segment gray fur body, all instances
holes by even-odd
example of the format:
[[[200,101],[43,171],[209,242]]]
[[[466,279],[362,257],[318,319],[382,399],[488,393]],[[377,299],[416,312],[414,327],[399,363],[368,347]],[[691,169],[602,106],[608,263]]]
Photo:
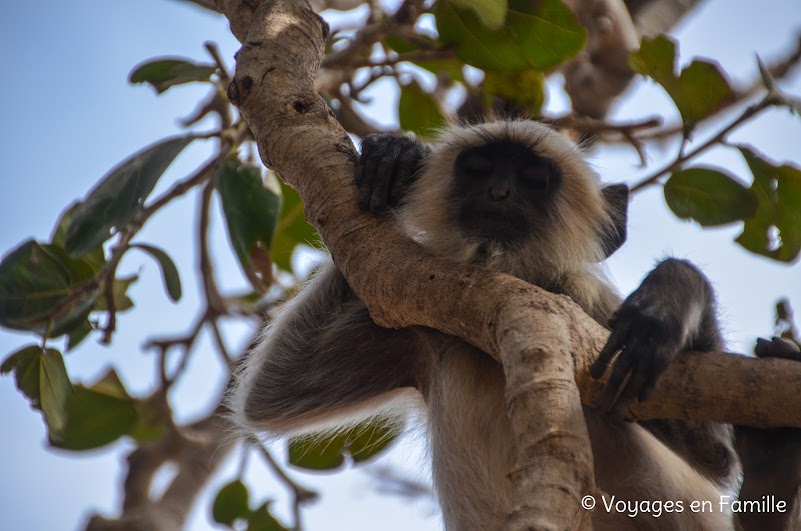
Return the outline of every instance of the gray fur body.
[[[375,416],[404,415],[423,403],[428,415],[434,478],[447,530],[480,531],[501,529],[512,502],[509,474],[515,457],[514,439],[505,406],[503,368],[488,355],[457,338],[424,328],[390,330],[378,328],[330,260],[269,326],[241,369],[230,403],[239,424],[249,430],[277,435],[334,429]],[[553,292],[568,295],[605,327],[621,301],[597,264],[604,258],[599,228],[612,224],[602,196],[600,182],[571,142],[541,124],[520,121],[451,129],[434,147],[398,216],[405,231],[430,251],[459,263],[468,263],[511,274]],[[717,511],[718,496],[734,489],[738,470],[728,427],[709,423],[693,425],[660,421],[648,427],[616,420],[586,409],[595,465],[598,504],[592,516],[595,530],[731,530],[731,516]],[[533,231],[526,241],[510,247],[473,239],[459,232],[449,181],[455,158],[464,147],[498,139],[519,143],[554,162],[562,173],[562,187],[541,230]],[[681,501],[685,510],[659,515],[606,513],[601,497],[631,501]],[[710,326],[708,312],[698,311],[682,324],[682,345],[686,348],[712,342],[710,349],[720,347],[716,322],[711,342],[703,326]],[[688,504],[710,499],[714,512],[692,513]],[[659,267],[684,272],[684,263],[668,260]]]

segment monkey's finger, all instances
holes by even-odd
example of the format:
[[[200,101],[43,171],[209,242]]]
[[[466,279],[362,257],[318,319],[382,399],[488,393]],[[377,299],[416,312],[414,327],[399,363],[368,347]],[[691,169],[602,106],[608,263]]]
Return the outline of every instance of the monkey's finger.
[[[373,188],[370,209],[373,212],[378,212],[387,208],[390,204],[390,196],[393,183],[398,177],[398,167],[399,159],[408,148],[404,143],[395,142],[390,144],[385,144],[380,157],[377,157],[376,173],[373,179]]]
[[[363,160],[360,166],[363,173],[363,179],[359,188],[358,199],[358,206],[363,210],[370,210],[371,197],[373,193],[373,185],[377,168],[377,160],[374,154],[362,155]]]
[[[666,371],[670,364],[672,358],[669,356],[657,356],[652,358],[653,362],[649,376],[647,380],[642,387],[638,400],[641,402],[648,400],[651,396],[661,375]]]
[[[610,412],[614,406],[618,396],[630,375],[635,363],[634,359],[626,355],[625,350],[619,357],[614,366],[609,379],[603,387],[598,397],[593,406],[605,412]]]
[[[414,180],[415,174],[419,171],[421,163],[425,155],[425,150],[421,146],[415,145],[410,148],[403,151],[397,159],[392,184],[389,190],[389,204],[392,205],[398,204],[405,196],[409,186]]]
[[[622,324],[613,329],[605,345],[600,352],[598,357],[590,367],[590,375],[595,379],[601,378],[606,371],[612,360],[615,354],[623,348],[629,331],[629,326],[626,324]]]
[[[635,350],[631,355],[632,359],[636,360],[632,370],[628,379],[612,405],[611,412],[613,416],[622,418],[629,406],[640,394],[645,385],[646,385],[652,371],[652,359],[646,356],[641,356],[639,351]]]

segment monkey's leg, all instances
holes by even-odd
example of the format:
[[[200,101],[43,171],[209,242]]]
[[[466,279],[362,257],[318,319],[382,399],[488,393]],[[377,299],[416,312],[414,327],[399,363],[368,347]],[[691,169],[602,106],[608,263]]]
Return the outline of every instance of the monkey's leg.
[[[746,531],[773,531],[796,530],[801,528],[801,517],[799,503],[799,485],[801,481],[801,430],[789,428],[767,430],[739,426],[735,428],[737,450],[743,466],[743,481],[739,496],[741,500],[760,501],[765,496],[774,496],[773,501],[786,503],[782,511],[777,509],[764,512],[738,512],[735,516],[739,527]],[[760,358],[776,357],[801,361],[801,353],[795,345],[779,338],[775,338],[771,341],[759,339],[754,353]]]
[[[342,425],[364,418],[384,408],[406,388],[416,386],[416,363],[419,355],[414,332],[410,330],[390,330],[379,327],[373,323],[365,306],[356,298],[339,271],[330,260],[322,269],[280,313],[266,329],[259,343],[248,356],[234,389],[231,404],[242,425],[275,433],[284,433]]]
[[[707,278],[690,262],[669,258],[660,263],[644,280],[640,287],[625,300],[610,322],[612,332],[608,341],[591,370],[594,377],[600,377],[611,363],[615,352],[621,352],[614,362],[610,377],[601,394],[599,404],[602,409],[619,415],[634,399],[645,400],[650,394],[657,380],[681,351],[719,351],[722,347],[722,339],[715,309],[714,292]],[[710,422],[689,422],[674,420],[655,420],[640,423],[706,476],[720,484],[734,484],[738,468],[732,441],[732,428],[727,425]]]

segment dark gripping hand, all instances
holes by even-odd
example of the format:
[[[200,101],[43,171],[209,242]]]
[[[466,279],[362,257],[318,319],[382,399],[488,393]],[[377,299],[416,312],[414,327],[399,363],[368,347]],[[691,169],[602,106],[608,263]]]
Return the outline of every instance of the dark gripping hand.
[[[356,182],[358,189],[358,204],[361,209],[377,213],[399,206],[403,202],[410,187],[416,179],[425,158],[430,151],[427,146],[409,137],[392,134],[379,134],[366,137],[362,143],[362,150],[356,176]]]

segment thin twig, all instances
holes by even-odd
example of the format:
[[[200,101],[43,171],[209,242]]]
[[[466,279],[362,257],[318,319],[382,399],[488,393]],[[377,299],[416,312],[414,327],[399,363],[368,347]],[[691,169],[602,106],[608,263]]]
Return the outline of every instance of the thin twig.
[[[204,46],[214,60],[219,70],[220,74],[220,80],[225,81],[231,80],[225,64],[222,58],[218,48],[217,43],[210,41],[204,42]]]
[[[259,450],[268,466],[272,471],[293,493],[293,515],[295,522],[295,527],[296,531],[302,531],[302,526],[300,509],[302,505],[316,500],[319,496],[317,492],[302,487],[292,480],[276,462],[267,448],[261,442],[254,438],[251,438],[251,442],[254,447]]]
[[[764,110],[781,103],[780,97],[770,94],[760,101],[747,107],[741,115],[705,142],[685,154],[684,149],[685,139],[683,142],[676,159],[661,168],[631,187],[631,192],[634,193],[648,186],[655,184],[660,177],[679,168],[686,162],[707,150],[711,147],[725,142],[725,137],[733,130]]]

